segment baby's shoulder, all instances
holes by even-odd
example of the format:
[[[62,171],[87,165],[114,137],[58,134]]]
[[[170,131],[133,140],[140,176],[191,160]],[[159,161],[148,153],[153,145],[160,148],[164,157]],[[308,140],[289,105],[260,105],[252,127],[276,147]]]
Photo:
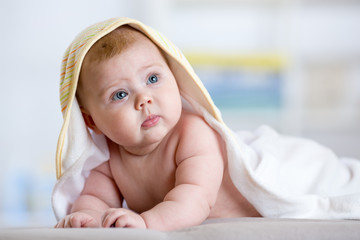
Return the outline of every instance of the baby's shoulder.
[[[180,130],[182,133],[181,135],[191,134],[192,135],[195,133],[204,132],[202,131],[208,132],[210,133],[214,131],[207,123],[202,117],[194,113],[187,111],[183,111],[182,116],[180,122]]]
[[[179,132],[180,130],[179,136],[180,134],[178,149],[180,151],[186,152],[190,154],[197,152],[199,153],[203,151],[208,151],[211,149],[218,149],[219,144],[220,146],[221,139],[217,132],[210,126],[208,124],[201,116],[194,114],[190,112],[184,112],[180,123]]]

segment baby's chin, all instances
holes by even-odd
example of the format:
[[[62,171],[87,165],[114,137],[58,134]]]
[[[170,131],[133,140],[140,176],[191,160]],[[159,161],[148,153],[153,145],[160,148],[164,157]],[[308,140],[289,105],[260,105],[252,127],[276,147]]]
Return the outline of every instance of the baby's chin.
[[[169,134],[173,128],[169,129],[162,129],[155,131],[150,132],[150,131],[144,134],[144,139],[143,137],[142,145],[148,145],[157,144],[161,143],[164,139],[166,139]]]

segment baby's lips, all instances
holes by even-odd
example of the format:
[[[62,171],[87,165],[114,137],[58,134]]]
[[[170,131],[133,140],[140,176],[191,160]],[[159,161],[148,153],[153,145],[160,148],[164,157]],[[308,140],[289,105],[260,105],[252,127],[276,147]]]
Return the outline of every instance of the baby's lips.
[[[158,115],[149,115],[146,119],[142,124],[141,126],[145,128],[149,128],[154,126],[159,122],[160,118]]]

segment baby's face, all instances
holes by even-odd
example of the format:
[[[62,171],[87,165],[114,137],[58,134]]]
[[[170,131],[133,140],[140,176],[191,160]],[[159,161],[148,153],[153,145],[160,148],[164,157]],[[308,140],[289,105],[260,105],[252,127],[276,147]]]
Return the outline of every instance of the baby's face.
[[[124,147],[133,148],[141,147],[160,142],[166,135],[176,124],[180,117],[182,108],[179,90],[175,79],[165,60],[156,46],[149,40],[145,37],[139,34],[138,40],[133,44],[124,50],[118,55],[108,60],[98,63],[90,63],[82,70],[82,103],[92,118],[95,124],[97,129],[114,142]]]

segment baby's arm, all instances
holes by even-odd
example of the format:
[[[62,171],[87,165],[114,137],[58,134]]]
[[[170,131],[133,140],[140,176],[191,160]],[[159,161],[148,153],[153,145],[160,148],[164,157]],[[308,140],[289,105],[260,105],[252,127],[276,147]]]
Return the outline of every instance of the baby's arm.
[[[59,221],[56,227],[101,227],[102,217],[104,212],[111,207],[121,207],[122,197],[111,175],[108,161],[107,161],[91,171],[91,172],[85,183],[84,189],[78,199],[74,203],[70,214]]]
[[[176,172],[176,179],[175,186],[165,197],[164,201],[157,205],[152,209],[141,214],[148,228],[164,230],[168,230],[186,227],[200,224],[208,217],[210,212],[216,201],[218,192],[222,181],[224,165],[220,138],[202,119],[192,116],[182,124],[185,126],[179,143],[176,157],[178,166]]]

